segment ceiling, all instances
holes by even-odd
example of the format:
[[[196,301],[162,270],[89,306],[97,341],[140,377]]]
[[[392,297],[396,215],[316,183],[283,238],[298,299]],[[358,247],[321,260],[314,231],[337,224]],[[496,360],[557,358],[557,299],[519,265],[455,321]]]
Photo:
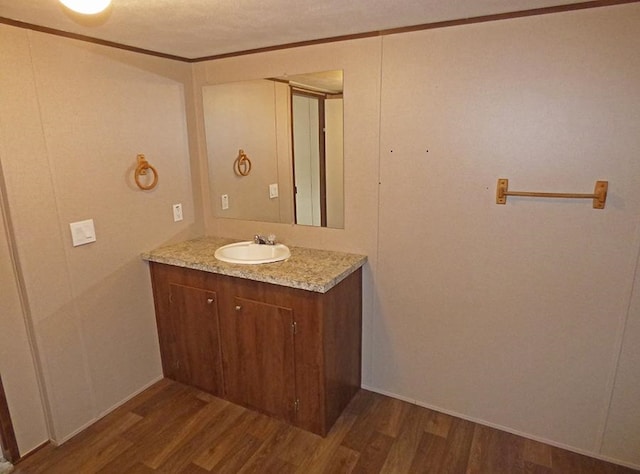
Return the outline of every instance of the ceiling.
[[[183,58],[194,59],[294,43],[424,24],[584,2],[583,0],[303,0],[112,0],[112,5],[102,14],[90,18],[73,14],[55,0],[0,0],[0,17],[72,33]]]

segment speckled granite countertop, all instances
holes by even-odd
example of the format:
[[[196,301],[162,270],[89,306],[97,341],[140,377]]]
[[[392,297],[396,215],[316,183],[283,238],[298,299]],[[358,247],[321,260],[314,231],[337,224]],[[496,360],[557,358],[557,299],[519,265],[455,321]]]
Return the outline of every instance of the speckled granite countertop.
[[[215,273],[317,292],[325,293],[364,264],[368,260],[366,256],[346,253],[289,246],[292,256],[285,261],[255,265],[233,264],[217,260],[214,255],[216,248],[239,240],[235,239],[212,237],[203,237],[159,248],[142,254],[144,260],[167,264]]]

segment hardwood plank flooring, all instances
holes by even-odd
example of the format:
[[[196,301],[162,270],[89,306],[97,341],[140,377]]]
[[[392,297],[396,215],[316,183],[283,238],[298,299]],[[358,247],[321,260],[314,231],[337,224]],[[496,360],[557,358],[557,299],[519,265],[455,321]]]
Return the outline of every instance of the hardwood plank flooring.
[[[553,474],[630,474],[636,471],[577,454],[361,389],[326,438],[290,426],[273,418],[248,410],[195,389],[167,379],[163,380],[117,409],[60,447],[47,446],[16,465],[14,474],[141,474],[158,473],[181,474],[227,473],[232,474],[257,473],[297,474],[330,473],[378,473]]]

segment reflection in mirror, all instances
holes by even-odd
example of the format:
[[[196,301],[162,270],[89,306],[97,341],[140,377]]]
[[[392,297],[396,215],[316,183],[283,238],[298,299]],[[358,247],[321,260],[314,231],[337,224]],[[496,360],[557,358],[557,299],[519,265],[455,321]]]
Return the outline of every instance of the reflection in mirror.
[[[223,84],[203,86],[203,105],[212,205],[215,217],[344,228],[343,135],[342,70]],[[242,152],[249,161],[238,167]]]

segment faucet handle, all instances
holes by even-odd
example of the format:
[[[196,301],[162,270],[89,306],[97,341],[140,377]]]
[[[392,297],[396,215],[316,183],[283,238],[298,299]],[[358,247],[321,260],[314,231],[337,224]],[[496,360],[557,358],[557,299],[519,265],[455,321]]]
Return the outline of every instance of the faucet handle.
[[[256,234],[254,237],[254,243],[256,244],[260,244],[275,245],[276,241],[276,237],[274,234],[270,234],[266,236],[265,236],[261,234]]]

